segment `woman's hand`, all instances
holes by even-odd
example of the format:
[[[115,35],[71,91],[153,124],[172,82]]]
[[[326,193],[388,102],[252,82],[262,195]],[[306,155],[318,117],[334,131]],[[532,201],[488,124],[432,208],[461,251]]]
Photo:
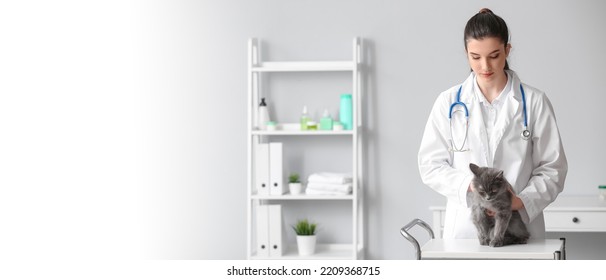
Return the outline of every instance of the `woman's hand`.
[[[511,207],[513,211],[517,211],[523,209],[524,207],[523,201],[516,195],[512,188],[509,188],[509,190],[512,194],[512,202]]]
[[[512,200],[511,207],[512,211],[517,211],[523,209],[524,207],[523,201],[516,195],[512,188],[509,188],[509,191],[512,195]],[[487,209],[486,210],[486,214],[491,217],[494,217],[495,213],[494,211]],[[470,189],[473,190],[473,187],[470,183]]]

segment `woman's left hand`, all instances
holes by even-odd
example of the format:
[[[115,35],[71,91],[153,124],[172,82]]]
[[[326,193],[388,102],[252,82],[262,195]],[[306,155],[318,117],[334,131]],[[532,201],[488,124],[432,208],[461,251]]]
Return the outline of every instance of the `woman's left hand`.
[[[509,188],[510,193],[511,191],[512,197],[512,202],[511,207],[513,211],[517,211],[524,208],[524,205],[522,201],[515,193],[512,189],[513,188]],[[491,210],[487,209],[486,210],[486,214],[491,217],[493,217],[495,216],[495,212]]]
[[[511,207],[513,211],[517,211],[523,209],[524,207],[523,201],[519,198],[513,190],[512,188],[509,188],[509,190],[512,194],[512,202]]]

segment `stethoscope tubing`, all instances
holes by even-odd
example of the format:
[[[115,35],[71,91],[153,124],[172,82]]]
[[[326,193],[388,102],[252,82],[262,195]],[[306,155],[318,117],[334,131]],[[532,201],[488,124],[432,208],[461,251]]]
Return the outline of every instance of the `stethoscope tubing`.
[[[469,119],[469,112],[467,107],[462,101],[461,103],[460,99],[462,88],[462,84],[457,91],[456,100],[451,105],[449,111],[450,130],[452,145],[452,151],[456,151],[460,152],[467,151],[463,149],[467,139]],[[465,112],[466,124],[465,138],[464,136],[463,145],[459,148],[455,147],[454,140],[452,133],[452,115],[454,107],[458,105],[462,106]],[[521,135],[522,139],[527,140],[530,138],[530,132],[528,129],[528,121],[526,103],[525,92],[521,83],[520,85],[520,89],[522,97],[523,109],[523,114],[524,118],[523,121],[524,129]]]
[[[520,84],[521,95],[522,95],[523,106],[524,122],[524,127],[526,131],[528,126],[527,121],[527,116],[526,103],[525,92],[523,88],[522,84]]]
[[[463,107],[465,111],[465,115],[467,119],[469,116],[468,108],[467,107],[464,103],[460,101],[460,97],[462,88],[462,85],[461,85],[457,93],[456,100],[455,102],[451,104],[449,112],[449,119],[452,119],[452,115],[453,109],[456,105],[459,105]]]

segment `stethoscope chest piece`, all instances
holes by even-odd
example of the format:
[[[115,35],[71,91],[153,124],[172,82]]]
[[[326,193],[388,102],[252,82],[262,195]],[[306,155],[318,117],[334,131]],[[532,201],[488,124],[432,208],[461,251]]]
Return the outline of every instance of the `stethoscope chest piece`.
[[[529,140],[530,136],[531,136],[531,132],[527,129],[523,130],[521,134],[521,138],[524,140]]]
[[[451,105],[449,111],[450,126],[451,146],[450,151],[457,152],[464,152],[470,150],[464,148],[467,140],[469,124],[469,111],[467,107],[460,99],[462,88],[462,84],[457,91],[456,99]],[[453,125],[452,117],[453,119],[453,113],[457,111],[463,111],[465,114],[466,123],[465,121],[465,135],[463,139],[461,147],[457,147],[454,142],[454,138],[452,130]],[[523,109],[523,123],[524,129],[521,133],[521,138],[526,141],[530,139],[532,133],[528,129],[528,117],[527,113],[525,92],[523,87],[520,82],[520,89],[522,97]],[[454,110],[455,106],[459,106],[463,108],[463,110]]]

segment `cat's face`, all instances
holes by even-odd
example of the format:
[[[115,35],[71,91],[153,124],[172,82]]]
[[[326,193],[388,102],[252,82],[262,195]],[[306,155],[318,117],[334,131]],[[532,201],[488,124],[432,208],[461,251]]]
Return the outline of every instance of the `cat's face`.
[[[475,190],[483,199],[488,201],[492,200],[502,193],[507,191],[507,184],[504,184],[503,171],[491,168],[483,167],[479,167],[474,164],[470,164],[470,169],[474,175],[473,182]]]

